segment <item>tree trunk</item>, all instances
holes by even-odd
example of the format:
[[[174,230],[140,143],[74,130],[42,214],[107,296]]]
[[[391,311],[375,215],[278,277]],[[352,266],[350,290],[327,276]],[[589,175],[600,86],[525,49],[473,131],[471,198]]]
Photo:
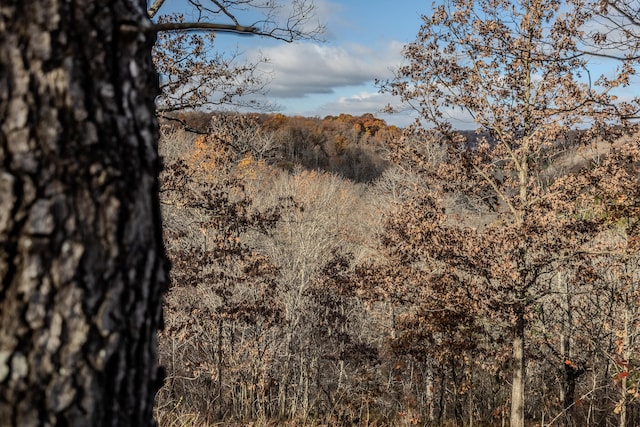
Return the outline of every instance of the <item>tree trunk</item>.
[[[517,318],[514,332],[513,345],[513,372],[512,387],[511,410],[511,427],[524,427],[524,407],[525,367],[524,340],[525,323],[524,318],[524,313],[521,308],[517,314]]]
[[[166,282],[167,265],[162,242],[158,190],[157,125],[154,114],[154,98],[158,94],[157,79],[150,56],[154,39],[137,30],[148,23],[143,0],[36,0],[3,0],[0,7],[0,415],[1,425],[152,426],[153,399],[161,379],[157,363],[157,330],[161,325],[161,294]]]
[[[563,275],[559,271],[558,276],[558,291],[562,298],[560,304],[562,311],[562,331],[560,335],[560,350],[563,357],[564,383],[560,391],[560,399],[563,403],[564,419],[564,426],[570,426],[576,425],[573,418],[575,399],[575,392],[578,378],[586,372],[583,366],[577,366],[573,358],[572,340],[574,329],[572,295],[567,282],[563,280]]]
[[[626,365],[629,361],[631,357],[630,321],[630,302],[627,295],[624,302],[623,329],[623,337],[622,335],[623,345],[621,351],[621,356],[625,364],[624,369],[628,374],[628,365]],[[628,392],[627,385],[627,376],[620,376],[620,407],[618,427],[627,427]]]

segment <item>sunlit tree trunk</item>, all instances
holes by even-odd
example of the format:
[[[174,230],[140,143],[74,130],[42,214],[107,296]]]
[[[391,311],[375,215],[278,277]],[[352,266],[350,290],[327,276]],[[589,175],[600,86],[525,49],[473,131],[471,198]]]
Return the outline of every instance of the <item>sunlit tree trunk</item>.
[[[65,425],[76,426],[152,426],[153,399],[161,378],[157,363],[157,330],[161,325],[161,292],[165,285],[167,266],[162,242],[158,190],[157,123],[153,112],[158,80],[151,61],[153,38],[140,30],[148,21],[144,1],[50,0],[3,0],[0,9],[0,424],[7,426]]]
[[[511,427],[524,427],[524,413],[525,381],[525,364],[524,341],[525,325],[524,314],[521,310],[516,313],[517,317],[516,323],[514,331],[512,355],[513,359],[511,406]]]
[[[562,309],[562,320],[560,340],[560,350],[563,357],[564,381],[560,394],[560,399],[563,405],[565,425],[571,426],[575,424],[573,419],[573,415],[575,402],[575,393],[578,378],[586,372],[584,366],[577,366],[574,360],[573,347],[572,343],[574,334],[573,305],[573,296],[567,282],[563,280],[564,275],[558,272],[558,289],[561,296],[560,305]]]

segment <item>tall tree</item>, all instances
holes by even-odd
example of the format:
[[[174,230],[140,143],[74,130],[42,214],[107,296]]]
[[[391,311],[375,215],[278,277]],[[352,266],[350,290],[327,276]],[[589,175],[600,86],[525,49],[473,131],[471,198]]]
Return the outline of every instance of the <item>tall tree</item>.
[[[483,305],[511,322],[512,371],[511,426],[522,427],[525,422],[525,331],[537,299],[545,293],[545,282],[553,271],[555,262],[579,248],[581,228],[571,222],[579,216],[555,214],[574,211],[570,204],[560,207],[562,187],[554,185],[554,176],[545,168],[561,142],[575,143],[580,139],[590,140],[597,136],[607,138],[615,136],[610,125],[620,123],[620,118],[634,111],[636,103],[616,104],[611,89],[628,84],[631,69],[625,66],[618,75],[590,83],[587,59],[578,46],[583,26],[592,18],[580,1],[532,0],[515,1],[464,0],[437,2],[431,16],[425,16],[416,40],[403,49],[408,64],[399,69],[395,80],[386,83],[386,89],[399,96],[418,112],[422,123],[433,125],[437,137],[447,142],[450,149],[449,164],[439,166],[436,175],[449,180],[439,188],[441,197],[454,191],[491,202],[497,221],[484,227],[460,229],[463,224],[448,224],[443,220],[431,221],[431,215],[423,214],[431,223],[421,234],[408,233],[409,245],[431,245],[430,255],[458,273],[461,278],[470,277],[483,281],[488,292]],[[474,141],[452,131],[454,124],[450,118],[457,110],[464,112],[484,135]],[[442,209],[438,199],[429,195],[420,208]],[[590,126],[587,132],[569,134],[578,126]],[[424,159],[413,157],[419,167],[424,166]]]
[[[153,399],[161,378],[157,363],[157,329],[162,325],[161,296],[167,280],[168,265],[163,247],[158,192],[157,126],[153,104],[159,88],[151,56],[155,36],[146,30],[150,25],[144,0],[115,0],[111,2],[92,0],[8,0],[2,2],[0,17],[0,420],[3,425],[152,426]]]

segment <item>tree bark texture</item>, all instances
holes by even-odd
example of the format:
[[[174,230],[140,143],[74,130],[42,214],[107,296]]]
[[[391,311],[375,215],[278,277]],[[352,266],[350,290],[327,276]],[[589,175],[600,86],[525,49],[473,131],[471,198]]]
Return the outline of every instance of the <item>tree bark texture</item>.
[[[158,190],[157,124],[154,114],[154,100],[159,88],[151,59],[153,40],[139,30],[149,23],[143,0],[3,0],[0,4],[0,424],[4,426],[68,425],[79,426],[151,426],[154,396],[161,379],[157,363],[157,329],[162,325],[161,294],[166,284],[167,264],[162,242]]]

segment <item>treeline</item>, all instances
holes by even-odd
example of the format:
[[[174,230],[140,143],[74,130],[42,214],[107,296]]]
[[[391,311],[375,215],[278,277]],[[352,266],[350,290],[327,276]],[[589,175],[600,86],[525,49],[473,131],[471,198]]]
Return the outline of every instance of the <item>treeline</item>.
[[[518,229],[505,222],[505,204],[488,197],[489,189],[475,184],[462,148],[455,154],[434,134],[397,135],[386,145],[391,163],[365,183],[301,162],[283,167],[296,156],[279,157],[287,153],[276,116],[214,115],[207,134],[199,135],[166,126],[160,148],[166,158],[161,187],[166,245],[173,264],[171,287],[165,301],[166,328],[160,336],[161,362],[168,374],[156,402],[160,425],[254,424],[359,425],[500,425],[508,423],[513,369],[513,331],[520,313],[523,320],[527,423],[534,425],[622,425],[639,425],[638,324],[640,320],[638,234],[640,156],[637,139],[626,137],[613,144],[558,144],[554,153],[550,147],[535,174],[549,195],[528,211],[540,217]],[[310,125],[340,121],[294,118],[311,135]],[[335,134],[318,137],[325,146]],[[522,277],[529,281],[525,290],[519,288]]]
[[[221,126],[254,129],[263,139],[262,153],[257,153],[263,160],[276,164],[280,168],[290,170],[298,166],[314,170],[332,172],[357,182],[369,182],[379,177],[388,165],[384,154],[389,141],[399,136],[402,132],[397,126],[389,125],[370,114],[359,116],[344,114],[322,118],[310,118],[298,116],[286,116],[282,114],[244,114],[240,115],[223,113],[180,112],[166,116],[162,121],[166,129],[176,129],[182,127],[203,135],[209,134],[210,129]],[[241,150],[250,148],[237,147]]]

